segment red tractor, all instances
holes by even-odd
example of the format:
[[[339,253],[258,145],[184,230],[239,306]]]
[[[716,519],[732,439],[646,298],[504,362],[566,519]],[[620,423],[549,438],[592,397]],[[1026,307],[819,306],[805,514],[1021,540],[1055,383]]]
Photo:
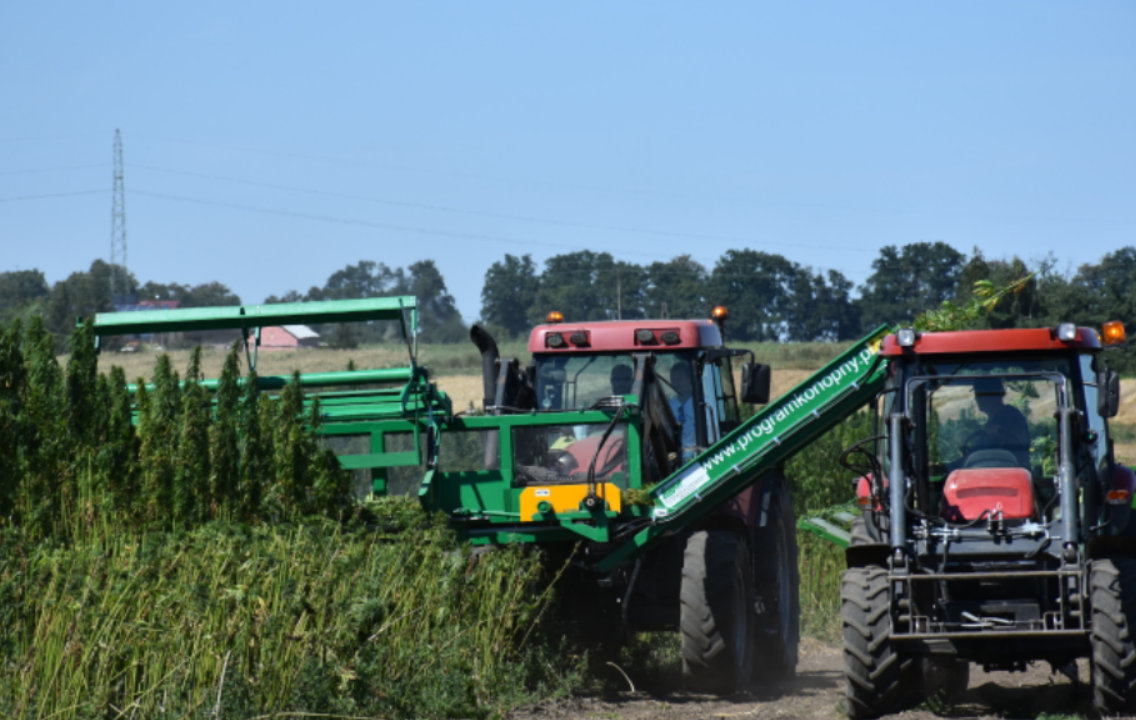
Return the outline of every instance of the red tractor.
[[[1102,333],[1068,324],[1053,328],[921,333],[906,328],[886,337],[879,350],[886,367],[886,380],[873,405],[878,433],[845,451],[842,462],[861,474],[856,497],[863,514],[853,526],[841,596],[848,714],[857,719],[900,710],[933,692],[964,690],[971,661],[988,669],[1017,670],[1038,659],[1071,673],[1075,659],[1091,656],[1094,706],[1104,714],[1136,710],[1136,528],[1131,511],[1136,474],[1115,462],[1107,424],[1119,406],[1119,376],[1105,365],[1102,349],[1125,342],[1121,324],[1110,322]]]

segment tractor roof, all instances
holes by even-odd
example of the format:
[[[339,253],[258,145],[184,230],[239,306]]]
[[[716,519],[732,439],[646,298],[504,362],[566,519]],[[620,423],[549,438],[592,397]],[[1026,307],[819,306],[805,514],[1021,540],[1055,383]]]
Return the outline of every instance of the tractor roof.
[[[1082,350],[1096,350],[1102,347],[1100,336],[1092,328],[1078,327],[1074,339],[1067,341],[1058,339],[1056,328],[1027,328],[917,333],[914,345],[908,348],[900,346],[895,333],[885,336],[880,349],[880,354],[886,357],[897,357],[909,353],[922,355],[933,354],[994,353],[1041,351]]]
[[[683,350],[722,346],[722,338],[719,328],[711,319],[695,320],[637,320],[570,322],[540,325],[533,328],[530,334],[528,348],[530,353],[557,353],[580,354],[603,352],[622,352],[640,351],[673,352]]]

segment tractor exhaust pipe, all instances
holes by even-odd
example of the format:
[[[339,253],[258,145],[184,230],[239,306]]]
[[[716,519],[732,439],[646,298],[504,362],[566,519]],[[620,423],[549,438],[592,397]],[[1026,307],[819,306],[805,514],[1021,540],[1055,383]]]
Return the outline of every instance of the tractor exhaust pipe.
[[[470,329],[470,339],[477,347],[481,355],[482,361],[483,391],[483,411],[487,412],[496,402],[496,389],[498,370],[499,350],[495,341],[488,331],[478,324],[473,324]]]

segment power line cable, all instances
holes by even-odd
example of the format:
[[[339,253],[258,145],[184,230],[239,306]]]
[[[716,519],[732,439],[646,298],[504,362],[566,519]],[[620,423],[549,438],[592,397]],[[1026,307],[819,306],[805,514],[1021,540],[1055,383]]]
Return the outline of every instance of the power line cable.
[[[574,248],[579,246],[570,244],[531,240],[524,240],[494,235],[444,230],[440,229],[390,223],[383,223],[360,219],[329,215],[251,206],[234,203],[133,189],[132,194],[174,201],[226,208],[241,211],[350,225],[403,232],[514,244],[525,246],[537,245],[549,247]]]
[[[409,201],[388,199],[252,180],[223,175],[200,173],[131,163],[131,167],[158,172],[212,180],[217,180],[256,187],[381,204],[395,207],[425,210],[470,216],[526,222],[579,229],[600,230],[686,239],[707,240],[745,244],[750,241],[734,236],[664,230],[630,226],[609,225],[591,222],[496,212]],[[813,245],[796,243],[764,242],[768,246],[840,251],[857,250],[846,246]]]
[[[63,198],[96,194],[105,194],[109,192],[106,188],[102,189],[77,191],[33,195],[4,197],[0,197],[0,202],[10,202],[26,200],[33,200]]]
[[[56,172],[62,172],[75,170],[97,168],[104,168],[108,165],[105,163],[93,163],[91,164],[54,167],[46,168],[33,168],[0,172],[0,176],[9,176],[29,174]]]
[[[519,239],[496,235],[446,230],[419,226],[379,222],[331,215],[253,206],[236,203],[198,198],[134,189],[131,194],[179,202],[226,208],[239,211],[364,227],[425,235],[483,241],[521,246],[527,248],[535,246],[568,250],[576,252],[589,249],[576,244],[526,239]],[[658,253],[631,250],[624,250],[619,254],[657,260]],[[738,239],[738,243],[749,247],[757,243]],[[750,277],[742,273],[739,277]]]

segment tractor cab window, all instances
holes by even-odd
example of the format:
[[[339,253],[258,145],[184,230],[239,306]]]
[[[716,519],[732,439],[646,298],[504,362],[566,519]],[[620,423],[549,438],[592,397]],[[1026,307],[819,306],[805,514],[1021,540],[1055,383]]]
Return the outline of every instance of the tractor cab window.
[[[537,400],[539,409],[549,411],[587,409],[614,395],[630,394],[634,371],[633,359],[628,355],[557,355],[548,357],[536,357],[535,362]]]
[[[939,488],[925,497],[929,506],[935,507],[939,491],[952,499],[941,510],[948,519],[974,519],[964,509],[970,493],[988,503],[990,493],[1007,492],[1006,507],[1013,503],[1007,498],[1029,498],[1028,506],[1007,512],[1008,516],[1037,517],[1051,512],[1055,498],[1054,479],[1058,471],[1059,425],[1056,412],[1068,401],[1065,394],[1066,362],[1028,361],[1012,365],[970,364],[951,367],[937,366],[934,370],[953,370],[953,374],[913,376],[907,383],[905,400],[915,424],[913,432],[920,438],[912,446],[918,449],[914,462],[916,472]]]
[[[738,408],[737,391],[733,373],[733,366],[730,358],[723,358],[719,369],[711,374],[717,390],[716,392],[718,415],[722,422],[727,423],[732,427],[740,422],[740,416]]]
[[[718,439],[720,410],[718,400],[722,395],[720,383],[716,376],[716,366],[698,362],[696,354],[691,352],[659,354],[656,360],[656,373],[664,380],[662,384],[666,398],[676,422],[681,428],[682,459],[687,460],[694,456],[699,448]]]
[[[516,426],[512,429],[515,478],[515,485],[543,485],[585,482],[590,471],[596,479],[607,480],[619,473],[627,473],[627,452],[625,435],[620,430],[604,437],[605,424]]]
[[[1091,355],[1083,355],[1078,358],[1083,383],[1084,401],[1084,415],[1088,432],[1085,436],[1086,440],[1092,440],[1088,443],[1092,458],[1092,463],[1100,472],[1106,468],[1108,461],[1108,448],[1105,440],[1108,436],[1106,420],[1101,414],[1098,405],[1101,390],[1097,383],[1097,359]]]
[[[1058,389],[1051,378],[1037,377],[998,378],[983,377],[979,378],[951,378],[929,385],[925,403],[928,462],[950,469],[958,467],[1020,467],[1050,474],[1055,469],[1057,432],[1055,415]]]

